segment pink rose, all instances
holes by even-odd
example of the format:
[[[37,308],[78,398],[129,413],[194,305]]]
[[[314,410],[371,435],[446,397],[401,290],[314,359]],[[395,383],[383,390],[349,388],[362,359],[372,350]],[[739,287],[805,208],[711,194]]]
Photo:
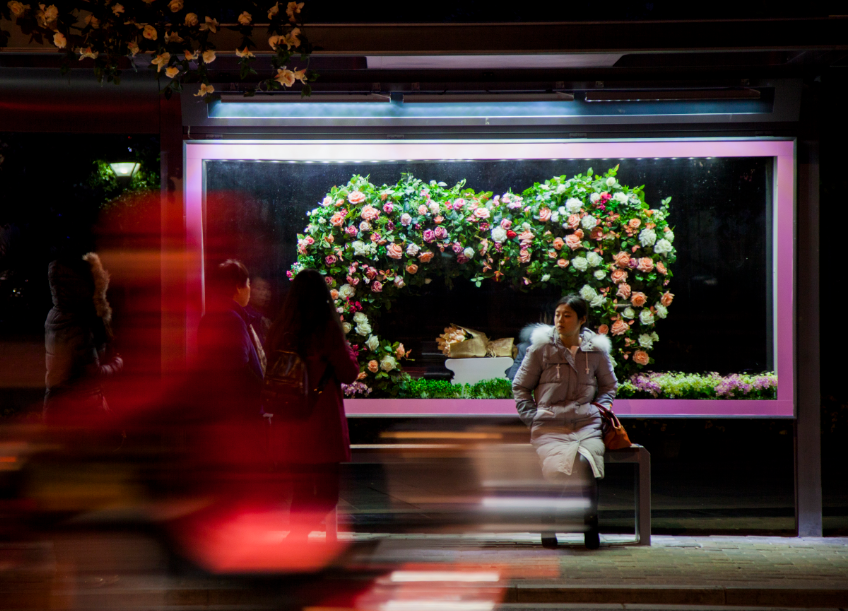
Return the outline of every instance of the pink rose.
[[[608,325],[604,324],[603,324],[599,326],[597,330],[598,334],[602,335],[606,335],[609,333],[609,329]]]
[[[426,252],[421,253],[418,258],[422,263],[427,263],[434,257],[434,253],[433,253],[429,251],[424,251]]]
[[[641,224],[641,220],[637,218],[633,218],[628,222],[628,226],[632,229],[634,229],[634,230],[639,228]]]
[[[636,307],[640,307],[644,306],[647,301],[647,298],[645,294],[641,292],[633,292],[631,299],[631,303]]]
[[[330,256],[325,257],[325,262],[327,265],[331,265],[336,264],[337,260],[336,256],[332,255],[328,255]]]
[[[626,283],[621,283],[618,288],[616,295],[624,299],[628,299],[631,294],[631,287]]]
[[[361,203],[366,200],[366,196],[362,193],[358,191],[353,191],[348,197],[348,201],[353,204],[357,204]]]
[[[335,227],[337,227],[341,226],[344,222],[344,215],[337,213],[332,216],[330,220],[331,224]]]
[[[423,205],[423,204],[419,206],[418,211],[419,215],[425,215],[429,212],[427,206]]]
[[[399,343],[395,353],[397,359],[399,359],[403,358],[406,354],[404,347],[402,343]]]
[[[354,226],[348,226],[345,230],[347,234],[353,237],[355,237],[358,233],[358,229]]]
[[[657,270],[660,274],[665,275],[667,274],[667,270],[663,262],[659,261],[658,263],[657,261],[656,268]]]
[[[629,267],[630,257],[628,253],[624,252],[620,252],[613,257],[615,264],[621,268],[625,268]]]
[[[381,192],[380,199],[381,201],[385,201],[387,199],[388,195],[388,193],[384,192],[382,194]]]
[[[565,268],[569,265],[569,261],[565,259],[560,259],[557,261],[557,265],[561,268]]]
[[[408,213],[404,213],[401,217],[401,223],[403,226],[407,226],[411,224],[412,220],[412,218]]]
[[[508,219],[503,219],[500,224],[502,228],[508,230],[510,229],[512,225],[512,221]]]
[[[377,293],[382,292],[383,286],[381,282],[379,281],[374,281],[371,286],[371,291]]]
[[[565,244],[564,240],[561,239],[563,238],[557,237],[553,242],[553,247],[557,250],[561,250]]]
[[[479,207],[474,210],[474,215],[478,218],[482,219],[486,219],[490,217],[490,212],[487,208],[483,207]]]
[[[604,235],[603,227],[597,226],[591,230],[589,236],[592,239],[597,240],[601,240]]]
[[[452,245],[452,248],[455,253],[459,253],[463,252],[464,248],[459,242],[457,242]]]
[[[434,223],[438,224],[437,225],[442,223],[444,221],[444,217],[440,215],[434,218]]]
[[[457,210],[461,209],[465,204],[466,203],[464,199],[460,198],[453,202],[453,208]]]
[[[416,264],[410,264],[406,266],[406,271],[411,274],[416,274],[419,268]]]
[[[531,259],[531,253],[526,249],[521,249],[518,258],[520,263],[529,263]]]
[[[615,269],[611,274],[611,278],[613,282],[617,284],[622,282],[626,282],[628,276],[628,272],[620,269]]]
[[[376,269],[372,267],[368,267],[365,272],[366,277],[370,279],[374,279],[375,278],[377,274],[377,270]]]
[[[633,355],[633,362],[643,366],[649,364],[649,355],[645,351],[641,350],[636,350]]]
[[[376,373],[379,369],[379,365],[377,361],[375,360],[371,360],[368,364],[368,370],[372,372],[372,373]]]
[[[636,269],[638,266],[638,262],[635,258],[631,258],[628,263],[628,267],[632,269]]]
[[[612,335],[622,335],[626,333],[629,329],[629,325],[620,319],[613,324],[612,329]]]
[[[333,200],[330,196],[326,196],[321,203],[322,206],[328,206],[332,204],[333,204]]]
[[[330,234],[323,236],[323,240],[330,244],[332,244],[334,241],[334,236]]]
[[[518,237],[521,244],[525,247],[532,243],[535,236],[531,231],[528,230],[521,233]]]
[[[567,223],[568,227],[572,229],[576,229],[579,225],[580,221],[580,217],[576,214],[573,214],[568,217]]]
[[[461,253],[457,255],[457,263],[462,264],[468,263],[469,259],[463,254]]]
[[[344,200],[343,199],[339,199],[335,202],[335,206],[338,207],[342,206],[344,204]]]
[[[400,276],[396,276],[394,280],[394,283],[397,288],[402,288],[405,284],[403,278]]]
[[[390,202],[388,202],[383,205],[383,211],[387,214],[391,214],[393,211],[393,204]]]
[[[307,236],[304,241],[308,244],[310,245],[314,244],[314,240],[311,236]]]
[[[582,244],[580,238],[576,234],[572,234],[567,236],[565,242],[568,247],[573,250],[580,248]]]
[[[401,259],[403,255],[403,249],[401,245],[396,243],[391,243],[387,248],[387,256],[397,259]]]
[[[540,209],[539,214],[539,220],[542,222],[546,222],[550,220],[551,214],[551,210],[545,207]]]
[[[662,296],[660,301],[663,306],[667,307],[672,303],[674,296],[674,295],[669,292],[665,292]]]
[[[448,234],[447,230],[443,227],[439,226],[435,230],[434,234],[437,239],[446,239],[448,238]]]
[[[360,280],[359,278],[356,278],[350,275],[349,274],[346,278],[347,283],[353,285],[351,286],[355,286],[359,284]]]
[[[638,270],[645,273],[649,273],[653,270],[654,266],[653,260],[649,257],[644,257],[639,259],[638,264]]]
[[[367,205],[363,207],[361,214],[361,218],[367,221],[371,221],[375,219],[380,215],[380,211],[372,206]]]
[[[423,232],[423,237],[424,241],[429,243],[435,240],[435,234],[433,230],[428,229]]]

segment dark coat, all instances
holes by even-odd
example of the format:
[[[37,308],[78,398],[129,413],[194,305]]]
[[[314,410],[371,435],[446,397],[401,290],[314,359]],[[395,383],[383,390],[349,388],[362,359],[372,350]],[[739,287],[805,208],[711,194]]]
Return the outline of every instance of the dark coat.
[[[351,456],[348,425],[345,413],[341,383],[349,384],[356,380],[360,370],[357,359],[337,325],[329,323],[323,331],[316,334],[306,356],[309,380],[320,380],[326,367],[332,367],[332,374],[308,419],[294,422],[276,422],[272,425],[277,433],[274,437],[274,457],[287,464],[323,464],[349,461]]]
[[[259,420],[261,413],[259,407],[259,396],[263,381],[262,367],[248,327],[250,320],[245,310],[234,301],[216,304],[202,317],[198,330],[198,368],[200,376],[201,392],[206,398],[206,407],[214,413],[213,418],[234,418]]]

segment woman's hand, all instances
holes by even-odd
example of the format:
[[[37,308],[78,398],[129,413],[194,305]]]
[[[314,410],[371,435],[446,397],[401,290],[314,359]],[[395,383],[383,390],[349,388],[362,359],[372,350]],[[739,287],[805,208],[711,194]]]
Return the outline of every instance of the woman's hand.
[[[539,407],[536,411],[533,418],[534,422],[538,421],[547,420],[552,420],[556,418],[555,413],[551,409],[543,407]]]

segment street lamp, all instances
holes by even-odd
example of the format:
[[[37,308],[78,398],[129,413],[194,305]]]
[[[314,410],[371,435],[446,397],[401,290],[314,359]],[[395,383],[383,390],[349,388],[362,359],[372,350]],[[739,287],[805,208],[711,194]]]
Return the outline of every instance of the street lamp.
[[[120,181],[130,181],[140,168],[139,162],[115,162],[109,164],[110,167],[116,178]]]

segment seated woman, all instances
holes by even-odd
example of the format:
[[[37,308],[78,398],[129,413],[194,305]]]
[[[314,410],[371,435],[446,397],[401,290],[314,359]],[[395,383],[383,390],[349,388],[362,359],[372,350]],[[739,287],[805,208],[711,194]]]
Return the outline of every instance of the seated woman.
[[[544,478],[554,481],[571,482],[576,479],[584,482],[591,506],[587,519],[586,546],[595,550],[599,545],[597,518],[597,481],[604,476],[604,446],[601,427],[602,419],[594,402],[611,407],[618,386],[609,354],[611,346],[609,338],[586,329],[588,310],[587,302],[577,295],[567,295],[557,303],[553,327],[538,325],[532,334],[530,346],[513,381],[513,390],[520,419],[531,428],[531,440],[540,459]],[[557,543],[555,532],[543,533],[542,542],[545,547],[555,547]]]

